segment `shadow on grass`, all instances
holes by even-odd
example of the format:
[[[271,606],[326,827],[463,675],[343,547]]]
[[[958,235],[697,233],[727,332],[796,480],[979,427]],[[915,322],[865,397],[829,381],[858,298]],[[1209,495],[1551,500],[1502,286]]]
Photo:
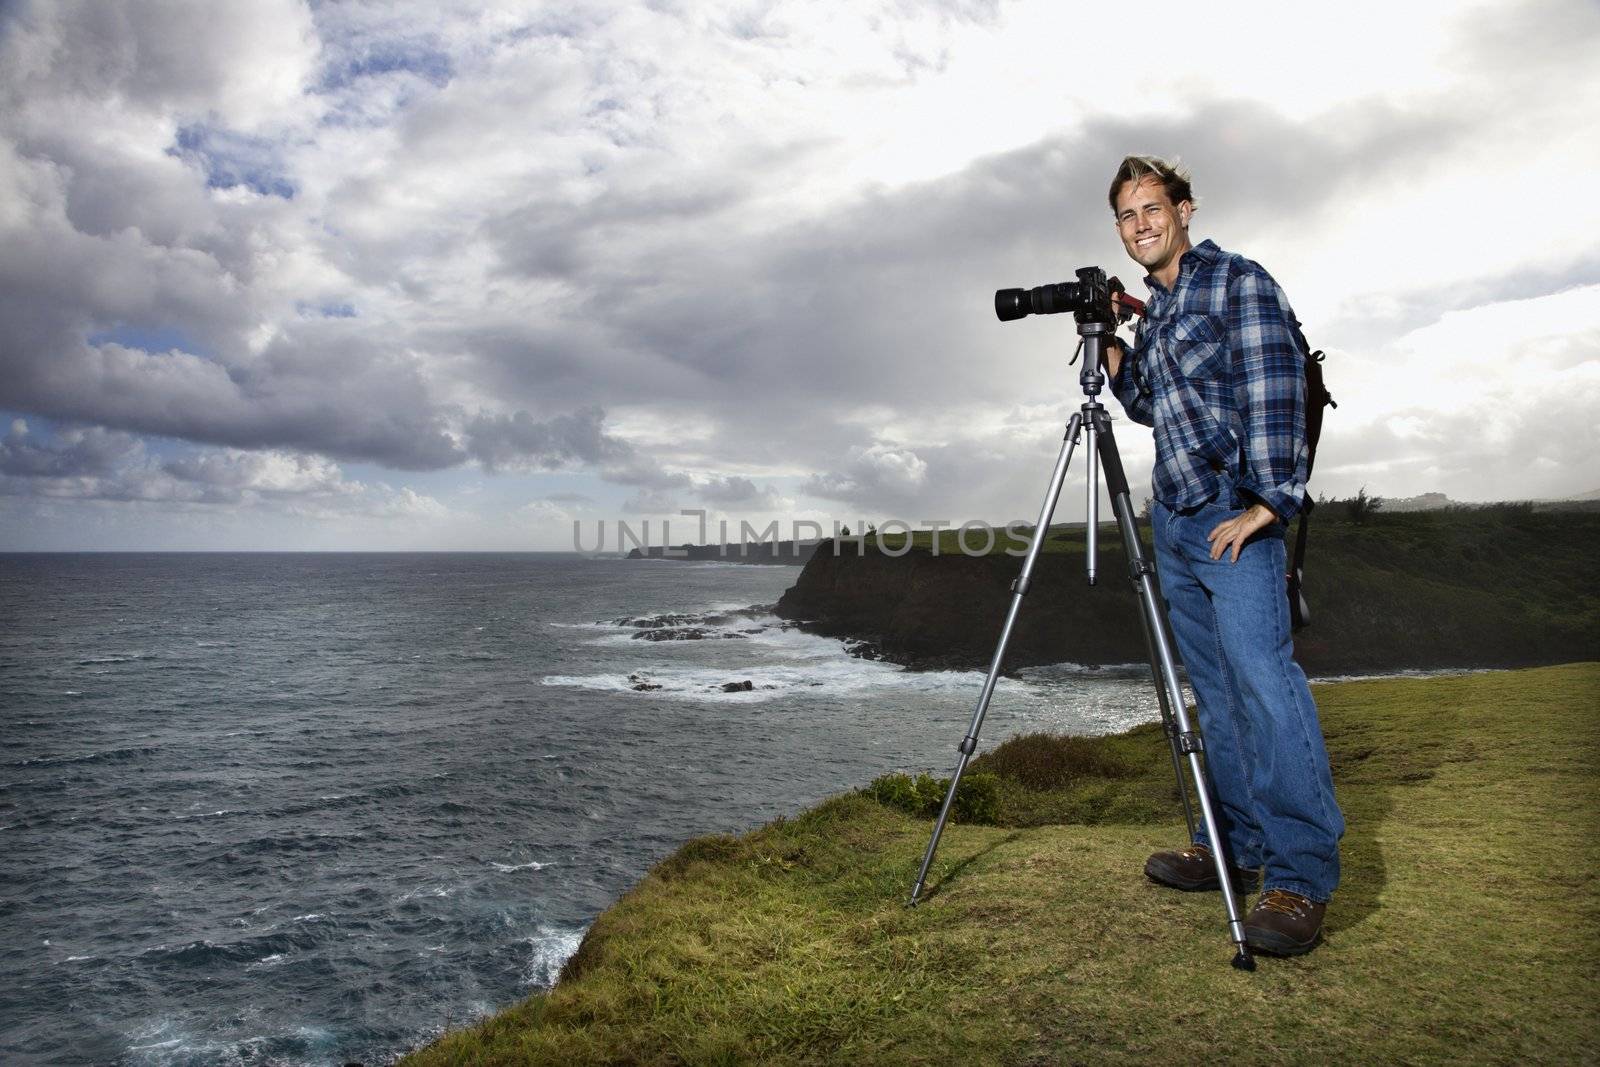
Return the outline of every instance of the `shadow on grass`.
[[[1467,725],[1447,707],[1427,708],[1424,728],[1421,723],[1388,722],[1342,714],[1342,707],[1332,706],[1324,716],[1323,727],[1338,799],[1346,820],[1346,833],[1341,842],[1341,883],[1329,915],[1331,929],[1357,927],[1378,912],[1391,874],[1382,847],[1383,827],[1405,801],[1408,792],[1431,781],[1446,764],[1477,760],[1478,755]],[[1399,742],[1402,735],[1411,743]]]
[[[1003,846],[1016,842],[1025,836],[1023,831],[1015,831],[962,859],[935,881],[927,884],[918,899],[919,905],[938,896],[946,886],[955,880],[976,861],[994,852]],[[932,829],[930,824],[929,832],[931,836]]]

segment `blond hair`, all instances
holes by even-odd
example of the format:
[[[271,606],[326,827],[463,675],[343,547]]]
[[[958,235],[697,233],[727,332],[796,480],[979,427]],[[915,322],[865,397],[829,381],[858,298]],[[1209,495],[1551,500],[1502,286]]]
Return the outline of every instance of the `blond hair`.
[[[1131,182],[1136,185],[1147,178],[1153,178],[1161,184],[1173,206],[1186,201],[1194,202],[1190,172],[1175,158],[1172,163],[1155,156],[1131,155],[1124,158],[1111,183],[1108,198],[1112,211],[1116,213],[1118,193],[1124,184]]]

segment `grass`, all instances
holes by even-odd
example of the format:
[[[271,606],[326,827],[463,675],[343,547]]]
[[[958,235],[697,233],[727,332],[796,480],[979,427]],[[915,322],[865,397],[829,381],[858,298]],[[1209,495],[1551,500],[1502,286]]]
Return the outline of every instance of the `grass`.
[[[1041,1064],[1184,1062],[1596,1063],[1600,1022],[1600,663],[1509,672],[1315,686],[1346,822],[1343,883],[1329,911],[1326,943],[1306,958],[1263,959],[1255,975],[1233,971],[1217,895],[1178,893],[1149,884],[1139,873],[1148,851],[1182,842],[1170,764],[1158,732],[1148,728],[1093,741],[1035,736],[998,747],[973,763],[1002,782],[995,825],[953,824],[946,833],[921,906],[904,905],[931,827],[858,791],[740,837],[712,836],[689,842],[598,919],[556,987],[414,1054],[406,1064]]]

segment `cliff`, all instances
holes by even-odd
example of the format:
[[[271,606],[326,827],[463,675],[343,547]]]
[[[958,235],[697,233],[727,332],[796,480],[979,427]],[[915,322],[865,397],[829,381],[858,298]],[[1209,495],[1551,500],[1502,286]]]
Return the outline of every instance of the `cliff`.
[[[1313,518],[1305,577],[1313,624],[1296,637],[1296,657],[1308,673],[1321,676],[1451,667],[1514,667],[1593,658],[1600,636],[1600,514],[1543,512],[1512,506],[1494,509],[1373,515],[1361,523]],[[870,549],[862,556],[851,541],[838,552],[826,540],[776,607],[778,614],[824,634],[864,640],[889,659],[922,667],[987,667],[1022,560],[1003,554],[1004,544],[987,556],[963,556],[952,537],[941,540],[937,557],[926,534],[902,557]],[[1064,661],[1095,665],[1147,660],[1138,607],[1115,529],[1102,528],[1098,586],[1086,586],[1082,529],[1052,529],[1007,652],[1006,669]]]
[[[1218,894],[1168,892],[1140,873],[1148,852],[1183,840],[1170,765],[1158,726],[1094,739],[1017,738],[978,758],[972,775],[991,768],[1004,801],[990,819],[958,819],[945,833],[921,904],[905,905],[932,823],[871,798],[882,790],[852,792],[738,837],[720,833],[688,841],[596,920],[555,986],[416,1053],[405,1067],[615,1064],[943,1064],[1352,1063],[1483,1064],[1593,1062],[1600,1003],[1593,994],[1600,920],[1589,903],[1600,850],[1598,663],[1531,671],[1319,684],[1315,691],[1347,833],[1341,846],[1343,878],[1328,912],[1326,944],[1307,957],[1260,960],[1254,975],[1233,971]],[[1065,771],[1058,783],[1019,773],[1044,764]]]

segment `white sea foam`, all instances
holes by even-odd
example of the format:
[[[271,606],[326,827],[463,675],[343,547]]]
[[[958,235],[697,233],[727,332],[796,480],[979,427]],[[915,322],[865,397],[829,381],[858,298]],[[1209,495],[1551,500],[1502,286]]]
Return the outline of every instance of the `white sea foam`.
[[[519,864],[507,864],[491,861],[490,865],[498,871],[507,873],[524,870],[531,870],[536,871],[541,870],[551,864],[535,861]]]
[[[780,696],[812,695],[829,697],[884,688],[930,692],[973,688],[981,676],[973,672],[951,671],[929,672],[911,671],[895,665],[849,657],[835,651],[833,658],[802,662],[779,662],[715,668],[642,668],[636,671],[582,675],[545,675],[541,680],[544,685],[636,694],[642,697],[739,702],[763,701]],[[754,688],[724,693],[723,684],[750,681]],[[660,686],[656,689],[638,690],[636,685]]]
[[[530,946],[531,956],[525,978],[529,985],[547,987],[554,984],[567,960],[577,951],[587,928],[556,928],[540,924],[533,935],[520,939]]]

